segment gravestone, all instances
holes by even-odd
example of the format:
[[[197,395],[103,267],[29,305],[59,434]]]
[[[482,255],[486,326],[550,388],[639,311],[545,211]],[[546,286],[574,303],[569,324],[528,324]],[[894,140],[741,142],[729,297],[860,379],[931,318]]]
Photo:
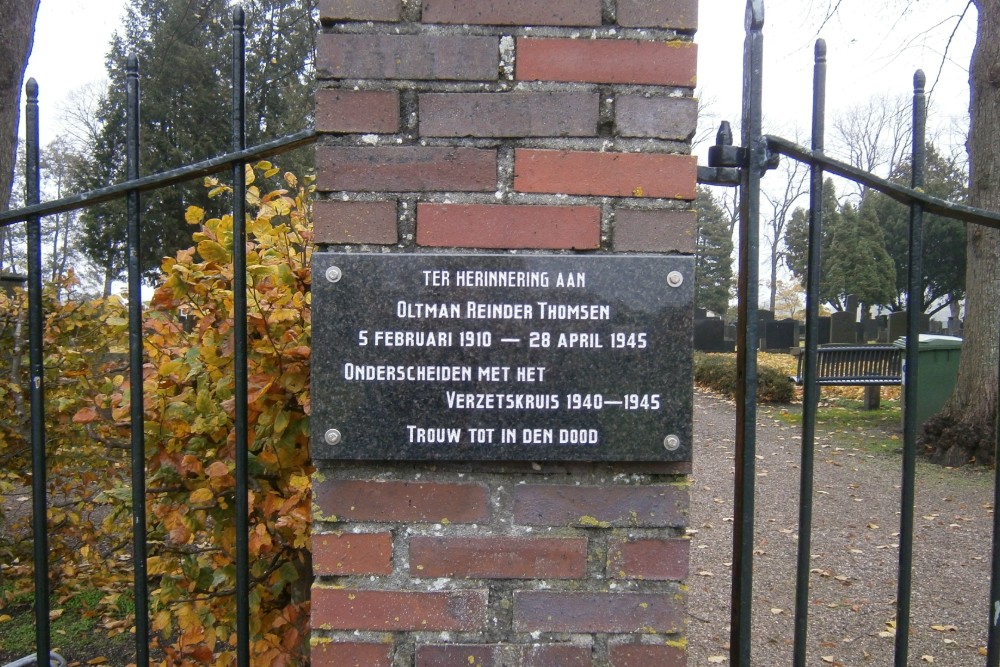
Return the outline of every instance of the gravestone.
[[[831,315],[830,322],[830,344],[857,344],[858,340],[857,331],[857,324],[854,313],[850,312],[836,312]]]
[[[879,343],[889,343],[888,330],[888,317],[885,315],[880,315],[875,318],[875,320],[877,327],[876,341]]]
[[[796,337],[797,322],[791,319],[769,321],[766,324],[764,347],[765,351],[786,352],[799,346]]]
[[[907,335],[907,311],[900,311],[889,314],[888,319],[889,324],[888,339],[891,342]],[[918,322],[918,333],[930,333],[930,316],[921,312]]]
[[[818,319],[818,344],[822,345],[831,343],[831,318],[828,316],[820,316]]]
[[[721,318],[709,318],[696,318],[694,322],[694,350],[713,353],[726,352],[733,352],[734,346],[732,342],[726,340],[726,326]]]

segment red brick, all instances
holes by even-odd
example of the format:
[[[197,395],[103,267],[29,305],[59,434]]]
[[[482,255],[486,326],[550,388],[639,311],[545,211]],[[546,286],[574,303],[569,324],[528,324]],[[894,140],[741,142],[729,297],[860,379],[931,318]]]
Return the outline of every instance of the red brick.
[[[650,197],[684,199],[691,200],[695,198],[696,172],[696,158],[692,156],[656,153],[613,153],[531,149],[517,149],[515,153],[514,188],[519,192],[630,197]]]
[[[422,246],[451,247],[546,249],[595,249],[600,247],[600,208],[588,206],[528,206],[473,204],[440,204],[420,203],[417,210],[417,243]]]
[[[397,218],[397,204],[395,200],[374,202],[352,202],[319,200],[313,202],[314,240],[318,243],[343,243],[391,245],[398,242]]]
[[[675,633],[682,629],[684,622],[684,601],[671,593],[569,593],[546,591],[515,591],[514,596],[514,628],[516,632],[619,633]]]
[[[598,93],[556,92],[510,92],[506,93],[428,93],[420,95],[419,104],[420,132],[422,136],[447,137],[533,137],[596,136],[599,118],[599,97]]]
[[[680,487],[669,485],[620,486],[546,485],[519,485],[514,488],[514,519],[517,524],[524,525],[604,527],[680,527],[686,525],[688,501],[687,490]]]
[[[355,480],[327,480],[314,485],[314,499],[323,515],[335,515],[336,520],[381,522],[472,523],[489,521],[490,515],[488,488],[483,484],[391,481],[384,482]]]
[[[386,191],[409,192],[432,191],[494,191],[497,186],[497,154],[495,150],[467,148],[410,146],[368,147],[341,147],[321,146],[316,148],[317,174],[317,189],[339,191]]]
[[[533,645],[529,647],[524,647],[521,652],[521,667],[589,667],[592,663],[592,652],[589,647],[565,645]]]
[[[316,114],[315,125],[317,132],[346,133],[396,133],[400,126],[400,107],[398,91],[319,89],[316,93]]]
[[[695,99],[688,97],[646,97],[642,95],[618,95],[615,100],[615,116],[617,135],[628,137],[648,137],[682,141],[688,141],[693,135],[696,129],[698,110],[698,104]]]
[[[313,587],[311,601],[311,615],[314,628],[334,630],[407,631],[465,631],[472,632],[485,630],[487,622],[487,590],[462,590],[443,592],[401,591],[383,591]]]
[[[687,666],[686,652],[681,648],[665,645],[621,644],[612,644],[609,648],[611,667],[683,667]]]
[[[388,575],[392,573],[392,533],[322,533],[312,535],[312,559],[314,573],[318,575]]]
[[[378,644],[351,642],[320,642],[311,647],[311,666],[316,667],[392,667],[392,644]]]
[[[516,46],[516,79],[527,81],[559,81],[588,83],[646,84],[668,86],[696,87],[696,45],[690,42],[643,42],[631,40],[602,39],[598,40],[551,38],[518,38]]]
[[[425,645],[417,647],[415,667],[531,667],[591,667],[591,648],[583,646],[548,644],[517,645],[505,644],[475,645]]]
[[[690,254],[695,253],[697,215],[695,211],[617,209],[615,216],[613,239],[614,250],[618,252],[674,252]]]
[[[617,0],[617,21],[619,25],[627,27],[650,27],[669,28],[687,31],[693,31],[697,29],[698,19],[698,0]]]
[[[614,538],[608,541],[608,577],[620,579],[663,580],[684,580],[688,574],[689,553],[690,541],[682,539],[628,539]]]
[[[402,0],[320,0],[318,9],[321,22],[326,22],[343,20],[364,21],[379,21],[396,22],[401,20]]]
[[[504,667],[503,658],[499,645],[421,645],[416,648],[414,667]]]
[[[563,579],[580,578],[586,576],[587,554],[587,539],[492,537],[413,537],[410,541],[410,576],[431,578],[444,577],[514,579],[548,578]]]
[[[332,33],[317,35],[317,73],[335,78],[442,80],[498,80],[499,42],[497,37],[405,34],[401,35]]]
[[[569,26],[600,26],[602,21],[600,0],[506,0],[500,3],[493,0],[423,0],[422,22],[426,23],[542,26],[546,25]]]

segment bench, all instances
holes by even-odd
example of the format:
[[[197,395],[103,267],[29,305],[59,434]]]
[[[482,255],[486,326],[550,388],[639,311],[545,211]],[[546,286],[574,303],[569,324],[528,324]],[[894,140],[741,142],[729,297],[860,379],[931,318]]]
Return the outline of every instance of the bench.
[[[880,402],[880,386],[885,385],[902,385],[902,372],[903,350],[893,345],[825,345],[817,347],[817,366],[816,383],[820,386],[865,386],[864,406],[866,410],[878,409]],[[796,376],[789,378],[798,385],[804,384],[803,371],[805,356],[800,351]]]

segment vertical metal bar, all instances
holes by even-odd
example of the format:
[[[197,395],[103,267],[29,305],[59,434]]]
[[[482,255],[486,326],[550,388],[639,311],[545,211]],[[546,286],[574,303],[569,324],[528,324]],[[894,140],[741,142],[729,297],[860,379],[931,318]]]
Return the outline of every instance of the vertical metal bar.
[[[1000,506],[1000,465],[997,459],[1000,454],[1000,393],[998,399],[996,418],[994,425],[996,441],[994,451],[994,469],[995,473],[994,486],[992,557],[989,616],[989,627],[987,643],[986,667],[1000,667],[1000,540],[1000,511],[996,511]]]
[[[33,557],[34,563],[36,654],[37,665],[49,665],[50,642],[47,519],[45,428],[44,420],[43,343],[44,331],[43,320],[40,216],[32,216],[26,220],[28,276],[30,436],[32,455]],[[33,78],[26,83],[26,202],[29,206],[40,203],[39,115],[38,102],[38,85]]]
[[[905,356],[903,450],[899,568],[896,606],[895,667],[905,667],[908,663],[910,609],[911,593],[917,426],[916,416],[919,337],[919,317],[923,310],[922,262],[923,248],[923,206],[918,202],[912,202],[910,211],[907,312],[907,342]],[[913,116],[911,169],[912,173],[911,187],[916,190],[922,189],[924,184],[926,107],[925,88],[926,76],[919,69],[914,76]]]
[[[737,393],[733,554],[733,574],[731,612],[730,663],[735,667],[748,667],[750,663],[755,483],[758,314],[760,167],[765,161],[766,146],[761,138],[762,106],[763,29],[764,11],[763,0],[748,0],[746,11],[746,38],[744,50],[744,77],[742,127],[742,142],[745,152],[745,161],[741,170],[740,197],[740,245],[738,290]]]
[[[805,667],[808,624],[808,604],[813,496],[815,428],[820,387],[816,384],[819,319],[823,209],[823,170],[819,165],[812,165],[810,177],[810,219],[808,237],[808,258],[806,296],[806,325],[803,391],[803,419],[802,430],[799,527],[793,663],[797,667]],[[812,150],[818,154],[824,151],[825,138],[826,42],[820,38],[815,45],[814,79],[812,119]]]
[[[244,162],[234,162],[232,166],[233,184],[233,256],[234,272],[233,287],[234,309],[235,461],[236,495],[235,499],[236,569],[237,667],[250,667],[249,646],[249,577],[248,428],[247,300],[245,198],[246,183]],[[245,13],[239,5],[233,11],[233,78],[232,101],[232,142],[234,152],[246,148],[245,120]]]
[[[146,499],[143,372],[141,276],[140,231],[141,227],[140,194],[137,189],[127,192],[127,272],[129,303],[129,357],[133,544],[135,605],[136,613],[136,665],[149,665],[149,630],[148,607]],[[138,57],[130,55],[126,64],[126,178],[130,181],[139,179],[139,100]]]

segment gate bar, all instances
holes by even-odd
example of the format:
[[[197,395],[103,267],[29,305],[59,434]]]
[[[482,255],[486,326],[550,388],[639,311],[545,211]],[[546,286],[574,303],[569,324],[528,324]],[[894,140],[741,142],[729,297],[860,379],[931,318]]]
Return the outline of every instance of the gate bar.
[[[808,629],[808,607],[814,486],[814,462],[815,428],[820,390],[816,382],[818,360],[820,288],[823,211],[823,166],[813,164],[810,168],[810,215],[808,235],[808,261],[806,295],[806,318],[801,459],[800,470],[800,510],[799,517],[794,632],[793,664],[797,667],[805,667]],[[826,41],[820,39],[815,42],[811,149],[817,153],[823,153],[825,140],[825,110],[827,59]]]
[[[43,203],[37,203],[13,210],[0,212],[0,227],[26,220],[32,216],[47,216],[80,209],[122,198],[131,191],[146,192],[178,184],[227,170],[235,160],[250,161],[287,152],[315,143],[317,134],[314,129],[307,129],[284,137],[259,144],[241,151],[228,153],[192,164],[109,186]]]
[[[739,271],[738,295],[737,374],[733,555],[733,572],[730,641],[730,664],[736,667],[750,667],[755,484],[757,357],[759,319],[758,306],[760,180],[762,167],[766,162],[766,145],[761,136],[764,0],[748,0],[746,14],[747,35],[744,47],[744,92],[742,115],[742,144],[746,149],[744,167],[740,170]]]
[[[231,165],[233,181],[233,265],[234,335],[235,453],[235,502],[236,602],[237,667],[250,667],[249,601],[250,593],[249,573],[248,430],[247,294],[246,251],[246,181],[245,166],[243,160],[234,160]],[[233,28],[233,78],[231,123],[233,152],[238,153],[246,148],[245,115],[245,13],[238,5],[232,12]]]
[[[47,472],[45,444],[44,381],[42,279],[40,216],[26,217],[28,280],[30,433],[32,456],[33,547],[35,598],[36,661],[38,665],[49,665],[50,643],[47,519],[47,496],[46,492]],[[26,83],[26,202],[30,205],[40,203],[39,117],[37,82],[32,78]]]
[[[786,156],[803,163],[823,166],[827,172],[846,178],[876,190],[905,205],[909,205],[913,202],[920,202],[925,213],[938,215],[968,223],[980,224],[995,229],[1000,229],[1000,212],[987,210],[950,202],[884,179],[846,163],[837,160],[820,153],[808,150],[787,139],[767,134],[766,139],[769,151]]]
[[[897,587],[895,642],[895,667],[906,667],[909,648],[910,607],[912,588],[913,538],[917,433],[918,426],[916,417],[919,337],[919,314],[923,312],[922,266],[923,262],[923,205],[914,200],[910,205],[907,311],[907,331],[903,396],[904,406],[911,406],[905,411],[903,423],[903,442],[899,569]],[[926,115],[925,74],[919,69],[914,76],[911,176],[911,186],[913,190],[923,189],[926,151],[925,141]]]
[[[134,583],[136,635],[136,665],[149,665],[149,602],[147,573],[148,567],[147,550],[144,415],[142,312],[141,290],[142,286],[140,236],[141,224],[140,193],[133,188],[126,194],[127,216],[127,261],[129,341],[130,424],[132,496],[133,577]],[[126,64],[126,177],[130,182],[138,180],[140,159],[139,118],[139,63],[136,55],[129,55]]]

